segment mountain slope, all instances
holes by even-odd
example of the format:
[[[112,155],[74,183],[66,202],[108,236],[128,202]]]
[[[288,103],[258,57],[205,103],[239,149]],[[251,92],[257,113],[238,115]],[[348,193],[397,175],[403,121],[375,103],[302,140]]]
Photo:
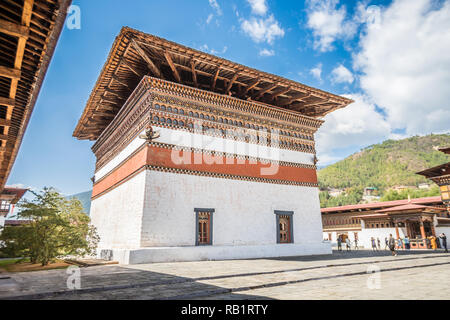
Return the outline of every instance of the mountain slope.
[[[437,147],[450,146],[450,134],[433,134],[425,136],[416,136],[401,140],[387,140],[380,144],[373,145],[364,149],[360,152],[354,154],[345,159],[318,171],[319,184],[321,189],[330,188],[346,188],[351,187],[355,188],[376,187],[380,190],[394,186],[403,185],[410,186],[417,185],[422,182],[427,182],[427,179],[422,176],[416,174],[416,172],[445,163],[450,161],[450,156],[436,150]]]

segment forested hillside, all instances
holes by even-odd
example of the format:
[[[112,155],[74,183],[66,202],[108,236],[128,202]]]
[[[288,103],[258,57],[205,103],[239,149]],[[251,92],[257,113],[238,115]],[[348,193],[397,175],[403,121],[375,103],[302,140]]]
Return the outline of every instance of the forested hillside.
[[[346,194],[341,196],[337,199],[329,196],[325,193],[321,192],[321,203],[323,207],[327,206],[358,203],[362,197],[364,187],[374,187],[378,189],[378,195],[383,196],[387,188],[398,186],[416,186],[421,183],[429,181],[422,176],[416,174],[416,172],[445,163],[450,161],[450,156],[438,151],[438,147],[450,146],[450,134],[433,134],[425,136],[416,136],[401,140],[387,140],[382,143],[370,146],[336,163],[318,171],[319,186],[322,191],[330,188],[347,189]],[[428,195],[424,192],[416,192],[417,196]],[[436,188],[431,192],[432,196],[436,193]]]

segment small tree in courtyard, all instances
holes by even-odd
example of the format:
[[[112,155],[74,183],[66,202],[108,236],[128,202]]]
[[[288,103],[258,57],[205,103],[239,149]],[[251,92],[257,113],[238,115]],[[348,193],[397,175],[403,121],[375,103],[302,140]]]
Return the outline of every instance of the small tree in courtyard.
[[[95,228],[90,223],[90,219],[84,212],[81,202],[77,198],[66,199],[52,188],[44,188],[42,192],[37,193],[30,191],[36,196],[32,201],[24,200],[19,203],[20,212],[17,216],[30,222],[19,226],[3,228],[0,237],[1,251],[9,256],[29,258],[32,263],[40,263],[44,266],[58,258],[69,255],[80,256],[94,254],[99,238]]]

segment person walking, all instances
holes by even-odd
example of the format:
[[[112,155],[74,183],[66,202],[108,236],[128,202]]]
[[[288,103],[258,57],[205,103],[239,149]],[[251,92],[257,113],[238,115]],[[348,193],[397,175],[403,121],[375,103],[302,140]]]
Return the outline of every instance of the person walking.
[[[371,236],[372,250],[374,251],[378,251],[376,244],[376,240],[372,237]]]
[[[400,237],[397,241],[398,250],[399,249],[403,249],[403,243],[401,238]]]
[[[390,234],[388,241],[389,248],[393,256],[397,256],[397,253],[395,249],[395,240],[392,236],[392,234]]]
[[[351,251],[351,242],[349,238],[347,236],[346,243],[346,247],[347,251]]]
[[[389,238],[385,237],[385,250],[388,250],[389,245],[388,244],[388,239]]]
[[[446,253],[448,253],[447,244],[447,238],[445,234],[444,233],[440,233],[442,234],[438,237],[440,238],[442,242],[442,246],[445,250]]]
[[[356,250],[358,250],[358,240],[356,237],[354,241],[355,249]]]
[[[406,250],[409,250],[410,248],[410,242],[408,236],[405,236],[404,240],[403,238],[404,245]]]
[[[338,251],[342,251],[342,239],[340,234],[337,239]]]
[[[378,250],[381,250],[381,242],[379,238],[377,238],[377,242]]]

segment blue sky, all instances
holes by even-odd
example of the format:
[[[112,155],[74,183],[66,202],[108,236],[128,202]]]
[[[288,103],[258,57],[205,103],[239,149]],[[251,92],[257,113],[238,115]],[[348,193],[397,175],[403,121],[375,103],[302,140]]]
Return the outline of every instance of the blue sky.
[[[237,0],[154,1],[150,0],[74,0],[73,4],[79,6],[81,14],[81,29],[64,28],[10,177],[7,184],[38,188],[51,185],[67,195],[89,190],[94,170],[95,159],[91,151],[92,142],[75,140],[72,133],[113,43],[122,26],[127,26],[214,54],[227,59],[334,93],[354,98],[355,103],[326,117],[326,122],[316,136],[320,165],[330,164],[368,145],[388,139],[433,132],[448,132],[448,110],[450,75],[450,55],[446,54],[450,48],[450,1],[415,0],[365,1],[311,0],[307,1]]]

